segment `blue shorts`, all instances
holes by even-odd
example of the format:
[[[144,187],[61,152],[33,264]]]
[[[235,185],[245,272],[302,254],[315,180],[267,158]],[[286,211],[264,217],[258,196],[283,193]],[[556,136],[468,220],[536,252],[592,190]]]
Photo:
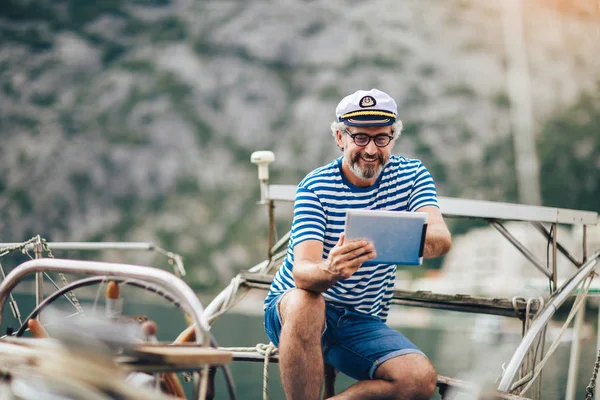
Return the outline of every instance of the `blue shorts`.
[[[417,347],[399,332],[389,327],[377,317],[366,315],[344,307],[327,303],[326,308],[326,325],[322,335],[322,348],[325,363],[330,364],[343,373],[357,380],[372,379],[377,367],[387,360],[402,355],[414,353],[424,355]],[[278,308],[278,304],[285,292],[273,299],[265,309],[264,318],[264,326],[267,335],[274,345],[278,346],[282,326]]]

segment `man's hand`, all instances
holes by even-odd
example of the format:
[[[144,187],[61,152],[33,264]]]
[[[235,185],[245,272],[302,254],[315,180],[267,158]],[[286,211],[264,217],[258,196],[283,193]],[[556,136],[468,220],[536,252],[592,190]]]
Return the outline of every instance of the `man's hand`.
[[[357,239],[345,243],[345,235],[342,233],[337,243],[331,250],[325,263],[321,264],[327,273],[332,274],[336,281],[347,279],[353,275],[365,261],[375,258],[376,254],[373,244],[365,240]]]
[[[343,233],[336,244],[331,250],[326,260],[322,259],[323,249],[323,242],[316,240],[306,240],[295,246],[294,251],[295,258],[293,270],[294,280],[297,288],[318,292],[324,292],[339,281],[349,278],[358,270],[362,263],[375,257],[374,245],[366,240],[354,240],[346,242]]]

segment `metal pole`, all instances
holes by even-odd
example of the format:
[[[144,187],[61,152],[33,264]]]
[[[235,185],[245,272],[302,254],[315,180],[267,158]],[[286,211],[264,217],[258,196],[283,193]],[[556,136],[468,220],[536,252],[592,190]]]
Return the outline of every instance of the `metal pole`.
[[[522,0],[503,0],[503,28],[505,51],[507,59],[507,84],[510,103],[509,113],[515,160],[515,165],[519,199],[521,203],[533,205],[541,204],[538,160],[535,143],[532,115],[532,107],[527,53],[522,18]]]
[[[43,284],[43,272],[37,272],[35,276],[36,298],[36,308],[42,302],[44,297]],[[42,252],[43,248],[42,245],[41,238],[38,234],[36,242],[34,246],[35,259],[42,259]],[[40,320],[40,315],[38,315],[38,320]]]
[[[538,260],[533,253],[521,244],[502,224],[497,221],[490,221],[489,223],[501,233],[510,242],[537,268],[545,275],[552,280],[552,274],[541,261]]]
[[[87,251],[108,250],[135,250],[154,251],[163,255],[169,258],[169,262],[173,267],[175,272],[180,276],[185,276],[186,272],[180,255],[165,250],[151,242],[46,242],[45,245],[52,250],[83,250]],[[0,243],[0,248],[12,248],[14,249],[21,248],[22,243]],[[25,249],[30,250],[35,248],[35,242],[25,245]]]
[[[554,230],[553,239],[553,253],[552,260],[553,258],[552,269],[553,294],[557,289],[558,288],[557,281],[557,233],[558,227],[557,223],[554,223],[553,226]]]
[[[578,371],[580,352],[580,338],[582,327],[584,323],[585,309],[585,304],[587,297],[582,299],[583,304],[577,313],[574,324],[574,336],[571,349],[568,372],[566,395],[565,400],[575,400],[576,394]]]
[[[587,260],[587,225],[583,225],[583,235],[582,242],[583,250],[582,255],[583,253],[583,258],[582,262],[584,262],[584,264]]]
[[[274,212],[275,206],[274,201],[268,199],[267,203],[268,213],[269,228],[268,235],[268,252],[267,256],[269,261],[271,261],[273,254],[273,247],[275,240],[275,234],[276,226]]]
[[[154,250],[156,246],[150,242],[46,242],[46,245],[53,250]],[[0,243],[0,248],[7,247],[13,247],[21,245],[21,243]],[[28,251],[35,247],[35,244],[30,244],[25,247]]]
[[[598,309],[598,321],[597,344],[597,351],[596,353],[597,355],[599,350],[600,352],[600,306]],[[595,388],[595,392],[594,394],[596,399],[599,399],[600,393],[600,385],[596,385]]]
[[[557,243],[557,247],[560,252],[572,262],[576,267],[580,267],[583,262],[586,262],[585,258],[582,263],[577,260],[574,256],[570,254],[568,250],[563,247],[558,241]],[[546,240],[550,238],[550,233],[546,229],[542,223],[538,222],[532,222],[531,224],[541,233],[545,236]],[[585,230],[585,225],[584,228]]]

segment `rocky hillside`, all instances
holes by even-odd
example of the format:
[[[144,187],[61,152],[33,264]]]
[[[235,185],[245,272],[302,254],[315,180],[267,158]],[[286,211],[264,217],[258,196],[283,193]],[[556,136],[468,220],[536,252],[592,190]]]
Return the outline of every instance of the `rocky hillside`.
[[[0,10],[0,241],[22,241],[38,233],[53,241],[111,240],[152,241],[183,255],[194,280],[208,285],[262,259],[266,237],[265,210],[257,206],[258,190],[255,168],[248,161],[252,150],[272,149],[278,157],[271,171],[274,182],[296,183],[305,173],[339,155],[328,131],[339,98],[359,88],[377,87],[395,96],[406,128],[395,152],[425,160],[444,195],[516,201],[507,80],[509,62],[504,38],[515,22],[507,18],[503,1],[473,0],[374,1],[318,0],[300,2],[164,0],[3,0]],[[600,76],[600,20],[594,1],[525,1],[522,31],[528,57],[535,134],[539,136],[548,120],[573,106],[583,96],[596,95]],[[152,256],[112,255],[111,259],[152,263]]]

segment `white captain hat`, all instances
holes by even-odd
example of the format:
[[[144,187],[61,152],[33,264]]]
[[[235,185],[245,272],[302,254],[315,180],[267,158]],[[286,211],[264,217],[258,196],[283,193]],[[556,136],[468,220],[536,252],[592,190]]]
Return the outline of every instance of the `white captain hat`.
[[[387,126],[391,125],[396,121],[397,115],[397,105],[393,98],[384,92],[377,89],[372,89],[368,91],[364,90],[359,90],[343,98],[338,105],[336,109],[336,116],[339,122],[343,122],[349,126]]]

